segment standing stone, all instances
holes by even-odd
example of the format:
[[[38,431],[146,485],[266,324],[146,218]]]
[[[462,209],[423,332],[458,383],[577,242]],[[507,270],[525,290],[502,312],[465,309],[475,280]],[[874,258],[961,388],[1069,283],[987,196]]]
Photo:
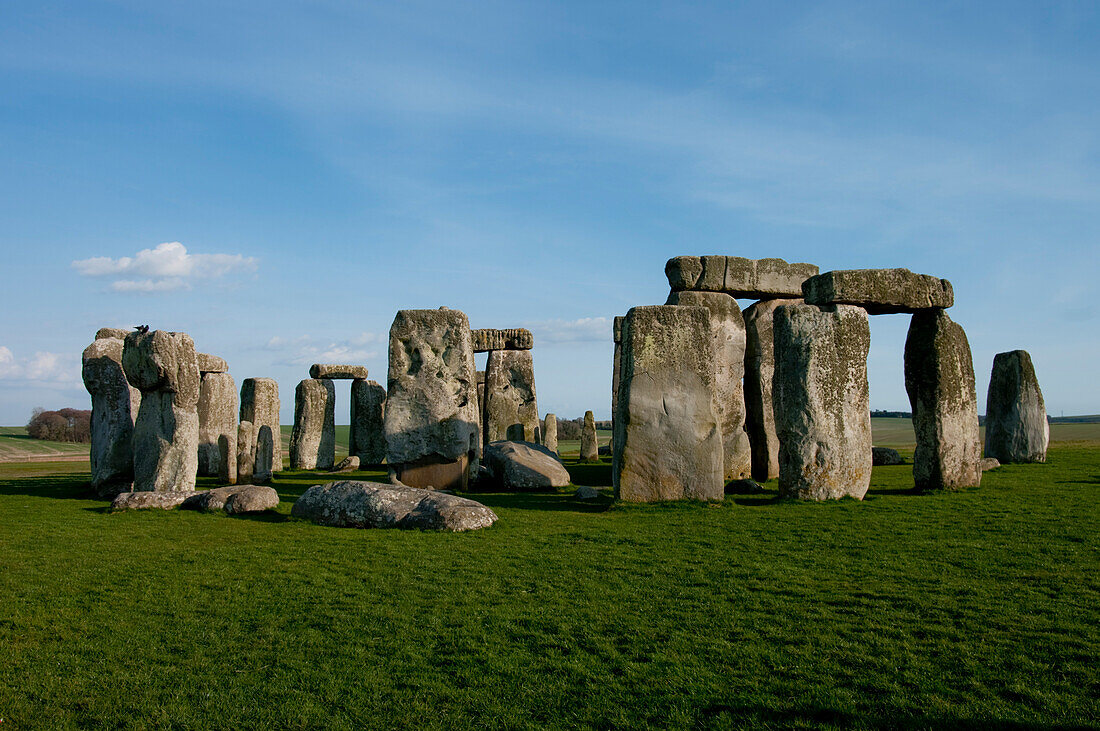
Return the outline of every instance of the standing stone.
[[[1046,417],[1045,405],[1030,355],[1024,349],[997,354],[994,359],[987,399],[985,427],[985,456],[995,458],[1001,463],[1045,462],[1049,436],[1049,424]]]
[[[122,356],[123,366],[128,382],[143,393],[134,427],[133,442],[135,491],[187,491],[194,490],[198,464],[198,404],[200,381],[199,370],[193,341],[187,334],[156,330],[148,332],[132,332],[126,336]]]
[[[746,431],[750,442],[752,467],[751,478],[762,483],[779,475],[779,441],[775,427],[775,413],[773,399],[773,380],[775,361],[773,342],[773,323],[775,310],[778,306],[802,303],[797,299],[775,299],[756,302],[744,311],[746,330],[746,349],[744,387],[746,410]]]
[[[746,349],[746,326],[740,309],[734,297],[721,292],[698,292],[685,291],[670,293],[666,305],[701,306],[709,311],[713,342],[716,402],[724,449],[724,476],[726,481],[741,479],[751,474],[751,446],[745,429],[746,417],[745,399],[742,381],[744,376]]]
[[[641,502],[682,499],[723,500],[724,451],[717,407],[711,317],[707,308],[690,306],[647,306],[630,309],[623,326],[622,367],[615,428],[612,474],[617,498]]]
[[[477,387],[477,394],[479,409],[479,413],[483,416],[482,421],[484,421],[484,415],[486,410],[485,405],[486,379],[486,372],[483,370],[476,371]]]
[[[280,406],[278,384],[273,378],[247,378],[242,382],[240,408],[240,421],[252,423],[253,431],[251,442],[254,448],[257,443],[258,433],[262,426],[269,426],[274,437],[273,470],[278,471],[282,470],[283,463],[280,422]]]
[[[252,482],[257,483],[266,483],[271,481],[273,471],[274,435],[269,425],[263,425],[257,434],[255,466]]]
[[[922,490],[951,489],[979,486],[981,479],[981,453],[974,372],[971,352],[965,332],[942,310],[927,310],[912,315],[904,352],[905,383],[912,408],[916,441],[913,470],[916,488]]]
[[[219,460],[219,471],[217,476],[222,483],[228,485],[234,485],[237,481],[237,452],[236,448],[237,436],[237,430],[235,430],[231,440],[228,435],[221,435],[218,440]]]
[[[487,357],[483,444],[501,440],[535,442],[539,427],[532,353],[528,350],[512,350],[508,351],[490,351]]]
[[[386,458],[397,478],[406,485],[442,489],[466,489],[471,471],[476,473],[481,431],[477,399],[474,357],[468,317],[460,311],[441,308],[437,310],[400,310],[390,328],[387,400],[384,421],[387,449]]]
[[[385,458],[386,448],[384,421],[386,398],[386,390],[379,384],[372,380],[356,379],[351,385],[350,434],[349,455],[358,457],[360,464],[369,465],[381,464]]]
[[[622,327],[624,317],[620,316],[615,316],[613,322],[613,339],[614,343],[613,366],[612,401],[611,407],[612,417],[612,423],[616,419],[618,392],[620,379],[621,359]]]
[[[543,445],[548,449],[556,454],[558,453],[558,435],[556,415],[553,413],[547,413],[543,421],[543,427],[542,431],[543,437]]]
[[[238,426],[237,441],[237,481],[241,484],[247,484],[252,483],[255,465],[255,445],[256,432],[251,422],[241,421]]]
[[[296,387],[294,424],[290,444],[290,461],[292,469],[312,469],[331,470],[335,463],[335,388],[332,380],[327,378],[319,379],[304,379]]]
[[[82,378],[92,400],[90,462],[92,487],[99,495],[108,496],[130,490],[133,480],[133,458],[132,443],[134,424],[140,405],[140,392],[129,385],[122,364],[124,340],[113,337],[100,338],[97,332],[97,339],[84,350],[82,358]]]
[[[781,496],[812,500],[836,499],[847,496],[862,499],[869,488],[872,469],[872,450],[868,384],[866,366],[870,335],[867,312],[859,307],[844,305],[827,307],[797,304],[781,306],[775,310],[773,331],[775,359],[774,389],[776,428],[779,438],[779,490]]]
[[[198,406],[199,432],[198,475],[203,476],[218,476],[222,471],[221,455],[218,443],[220,437],[226,436],[229,441],[229,453],[232,457],[234,464],[233,472],[235,473],[238,403],[238,396],[234,379],[228,372],[204,372],[201,378]]]
[[[585,412],[582,430],[580,445],[580,460],[583,462],[593,462],[598,461],[598,442],[594,416],[593,412],[590,410]]]

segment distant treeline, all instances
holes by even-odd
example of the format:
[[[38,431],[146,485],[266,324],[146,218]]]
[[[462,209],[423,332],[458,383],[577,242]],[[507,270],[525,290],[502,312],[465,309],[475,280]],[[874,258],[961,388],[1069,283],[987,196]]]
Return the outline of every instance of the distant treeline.
[[[39,407],[33,410],[31,418],[26,427],[28,436],[35,439],[64,442],[88,443],[91,439],[91,411],[66,408],[55,411],[49,411]]]
[[[584,419],[582,417],[571,420],[561,419],[557,420],[558,440],[579,440],[581,437]],[[597,420],[595,423],[597,430],[612,430],[612,420],[602,421]]]
[[[912,412],[877,410],[872,410],[870,414],[872,418],[901,418],[912,419]]]

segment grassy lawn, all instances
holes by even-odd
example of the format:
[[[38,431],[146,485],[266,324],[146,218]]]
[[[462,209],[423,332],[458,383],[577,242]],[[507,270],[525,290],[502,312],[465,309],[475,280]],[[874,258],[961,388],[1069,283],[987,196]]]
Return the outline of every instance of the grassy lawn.
[[[774,483],[763,496],[729,496],[724,504],[613,505],[609,498],[585,505],[566,491],[537,494],[473,494],[500,514],[497,526],[470,534],[324,528],[289,518],[290,504],[305,488],[330,476],[285,471],[275,484],[284,500],[276,515],[248,519],[183,512],[105,513],[106,502],[84,498],[86,464],[0,465],[0,714],[4,728],[339,728],[423,726],[442,728],[662,727],[1073,728],[1100,724],[1100,446],[1055,446],[1046,465],[1008,466],[986,474],[981,488],[954,494],[913,496],[910,466],[877,468],[867,500],[814,504],[776,502]],[[576,483],[608,484],[611,470],[607,462],[570,468]]]
[[[16,427],[0,427],[0,462],[35,460],[42,460],[54,457],[67,457],[80,456],[87,458],[89,451],[89,444],[58,442],[33,439],[26,434],[26,428],[21,426]]]

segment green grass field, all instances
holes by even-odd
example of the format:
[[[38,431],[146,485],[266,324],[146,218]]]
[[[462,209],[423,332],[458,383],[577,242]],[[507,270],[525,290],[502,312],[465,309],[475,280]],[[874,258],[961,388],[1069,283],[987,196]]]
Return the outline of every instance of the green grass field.
[[[45,441],[33,439],[26,435],[26,427],[0,427],[0,462],[37,461],[56,459],[87,458],[89,451],[89,444]]]
[[[760,496],[728,496],[724,504],[614,505],[609,498],[582,504],[570,492],[471,495],[496,509],[501,519],[490,529],[468,534],[326,528],[289,518],[290,505],[303,490],[329,476],[285,471],[274,484],[284,499],[277,514],[242,519],[177,511],[108,514],[105,501],[86,499],[87,464],[0,464],[0,717],[8,728],[524,728],[561,727],[970,728],[1097,728],[1100,715],[1100,445],[1055,447],[1047,464],[1008,466],[986,474],[980,488],[952,494],[913,495],[910,466],[877,468],[867,500],[813,504],[775,501],[774,483]],[[608,484],[607,461],[571,468],[575,483]]]

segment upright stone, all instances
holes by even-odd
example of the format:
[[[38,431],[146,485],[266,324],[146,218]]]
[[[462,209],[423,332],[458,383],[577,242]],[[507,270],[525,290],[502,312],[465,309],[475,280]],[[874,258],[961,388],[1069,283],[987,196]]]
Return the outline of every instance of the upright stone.
[[[485,405],[486,373],[484,370],[476,370],[477,390],[479,412],[482,416],[482,420],[484,423]]]
[[[779,488],[781,496],[812,500],[836,499],[847,496],[862,499],[869,488],[872,465],[872,449],[866,361],[870,342],[868,316],[864,309],[846,305],[824,308],[802,304],[780,306],[775,310],[773,335],[775,359],[774,395],[776,428],[779,439]]]
[[[621,316],[615,316],[613,322],[613,339],[614,343],[613,366],[612,401],[611,408],[613,424],[616,418],[618,393],[620,379],[621,359],[622,325],[624,318]]]
[[[913,423],[916,436],[913,473],[916,487],[922,490],[953,489],[978,486],[981,480],[981,452],[974,373],[971,351],[964,330],[942,310],[928,310],[913,314],[904,350],[905,382],[913,412]]]
[[[228,435],[221,435],[218,440],[219,460],[219,468],[218,477],[221,482],[226,485],[234,485],[237,481],[237,453],[236,449],[237,435],[236,429],[231,440]]]
[[[540,433],[532,355],[530,350],[495,351],[489,351],[486,367],[486,376],[483,444],[504,440],[536,443],[536,434]]]
[[[740,309],[734,297],[721,292],[696,292],[685,291],[670,293],[666,305],[701,306],[708,310],[713,341],[716,399],[716,403],[724,450],[724,476],[726,481],[741,479],[749,476],[751,471],[751,446],[745,429],[746,417],[745,395],[742,383],[745,371],[746,341],[746,326]]]
[[[351,391],[351,414],[349,456],[357,456],[362,465],[374,465],[383,463],[386,452],[384,421],[386,398],[386,390],[379,384],[372,380],[357,379],[352,382]]]
[[[598,442],[594,416],[593,412],[590,410],[585,412],[582,430],[580,445],[580,460],[583,462],[593,462],[598,461]]]
[[[259,484],[270,482],[272,478],[274,464],[273,460],[275,437],[270,425],[263,425],[257,434],[255,467],[252,482]]]
[[[250,484],[253,480],[256,458],[256,432],[251,422],[241,421],[238,426],[237,441],[237,481],[241,484]]]
[[[82,360],[82,378],[92,400],[90,461],[92,487],[99,495],[110,496],[130,490],[133,480],[133,456],[132,443],[134,424],[140,405],[141,392],[129,385],[122,364],[124,340],[113,337],[100,337],[97,332],[97,339],[84,350]]]
[[[273,456],[273,471],[281,471],[283,463],[280,421],[280,406],[278,384],[273,378],[247,378],[241,384],[240,421],[252,423],[253,431],[251,442],[254,448],[257,443],[258,433],[261,427],[266,425],[271,428],[274,439]]]
[[[290,461],[292,469],[312,469],[331,470],[335,463],[335,388],[332,380],[327,378],[319,379],[303,379],[297,386],[295,396],[295,414],[290,446]]]
[[[1049,436],[1049,427],[1043,398],[1030,355],[1024,349],[997,354],[994,359],[987,399],[985,427],[985,456],[995,458],[1002,464],[1011,463],[1045,462]]]
[[[543,445],[548,449],[556,454],[558,453],[558,435],[556,415],[553,413],[547,413],[543,421]]]
[[[775,310],[778,306],[802,303],[800,299],[775,299],[756,302],[744,311],[746,331],[746,348],[744,386],[744,394],[746,409],[746,432],[749,439],[751,451],[751,478],[762,483],[779,475],[779,442],[775,427],[775,413],[773,401],[773,380],[775,359],[773,343],[773,323]]]
[[[198,474],[202,476],[216,476],[222,473],[221,453],[218,444],[220,436],[225,436],[229,441],[229,453],[232,457],[235,471],[238,408],[238,396],[234,379],[228,372],[202,372],[198,405],[199,433]]]
[[[194,490],[198,464],[198,439],[199,431],[197,407],[200,383],[198,365],[193,341],[187,334],[156,330],[148,332],[131,332],[126,337],[122,355],[123,368],[130,384],[143,393],[133,435],[134,473],[134,491],[187,491]]]
[[[613,443],[613,477],[616,496],[624,500],[643,502],[680,499],[723,500],[724,452],[718,414],[710,311],[701,306],[639,306],[628,311],[623,329],[621,377]]]
[[[390,329],[387,401],[384,420],[388,463],[400,481],[408,486],[444,489],[464,489],[468,484],[470,472],[476,470],[480,439],[480,421],[477,400],[473,349],[468,319],[461,311],[442,308],[438,310],[400,310]]]

